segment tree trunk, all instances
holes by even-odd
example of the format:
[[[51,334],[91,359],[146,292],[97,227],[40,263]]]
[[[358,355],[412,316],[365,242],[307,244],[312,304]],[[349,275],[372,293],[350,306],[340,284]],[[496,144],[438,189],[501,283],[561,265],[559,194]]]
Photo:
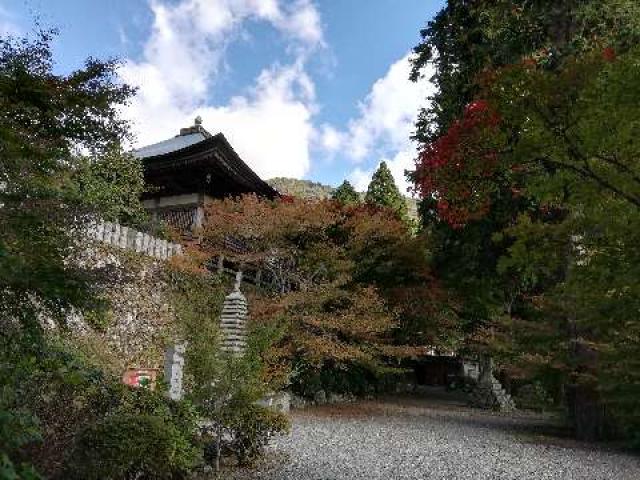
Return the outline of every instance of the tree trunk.
[[[575,431],[575,435],[579,440],[593,441],[600,440],[605,437],[606,427],[606,414],[604,406],[598,393],[594,386],[573,384],[566,387],[569,419]]]

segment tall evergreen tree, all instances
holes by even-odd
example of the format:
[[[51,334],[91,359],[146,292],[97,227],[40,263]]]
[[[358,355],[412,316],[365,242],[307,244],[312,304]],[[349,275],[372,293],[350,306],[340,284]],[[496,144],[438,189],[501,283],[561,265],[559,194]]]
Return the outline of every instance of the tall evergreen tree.
[[[339,187],[335,189],[332,195],[332,199],[344,205],[352,204],[356,204],[360,202],[360,197],[358,193],[349,181],[345,180]]]
[[[448,288],[464,300],[459,310],[472,349],[493,355],[508,374],[539,379],[560,398],[564,392],[568,414],[579,437],[596,437],[605,431],[604,413],[620,419],[630,437],[640,438],[638,416],[639,369],[631,358],[639,358],[638,322],[627,317],[638,300],[629,273],[639,268],[637,242],[633,240],[640,204],[636,139],[626,133],[638,104],[637,71],[640,8],[636,0],[538,1],[477,1],[449,0],[444,8],[422,32],[423,40],[415,49],[413,78],[418,80],[427,64],[436,68],[433,78],[438,91],[422,111],[415,129],[422,152],[414,178],[422,193],[423,223],[430,233],[433,267]]]
[[[405,199],[400,192],[386,163],[383,161],[375,172],[369,185],[365,199],[366,203],[385,208],[389,208],[396,212],[402,218],[407,218],[407,207]]]

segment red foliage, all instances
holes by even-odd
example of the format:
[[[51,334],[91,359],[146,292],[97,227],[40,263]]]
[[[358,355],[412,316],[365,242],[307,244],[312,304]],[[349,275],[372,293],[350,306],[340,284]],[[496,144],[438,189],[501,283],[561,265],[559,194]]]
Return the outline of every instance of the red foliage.
[[[492,177],[498,164],[498,155],[495,149],[489,148],[484,140],[497,131],[500,124],[500,117],[487,101],[479,99],[471,103],[465,108],[462,118],[455,121],[446,133],[423,149],[416,163],[416,189],[423,198],[432,198],[436,200],[438,213],[441,218],[455,228],[461,227],[469,221],[485,214],[489,207],[489,198],[481,187],[483,179]]]
[[[603,50],[602,55],[603,59],[608,62],[614,62],[617,58],[616,50],[611,47],[608,47]]]

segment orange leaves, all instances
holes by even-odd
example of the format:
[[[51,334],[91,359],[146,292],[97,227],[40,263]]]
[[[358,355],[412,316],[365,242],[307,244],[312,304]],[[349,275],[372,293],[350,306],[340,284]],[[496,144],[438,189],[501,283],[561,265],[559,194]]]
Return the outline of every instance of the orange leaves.
[[[208,256],[193,246],[187,246],[184,255],[173,255],[168,261],[169,266],[177,271],[195,274],[204,274],[208,272],[204,266],[206,260]]]
[[[350,289],[336,288],[338,285],[329,285],[310,292],[294,292],[288,296],[288,310],[300,323],[306,329],[319,331],[330,332],[343,338],[358,341],[369,341],[375,339],[391,330],[395,325],[395,320],[374,287],[355,287]]]
[[[373,210],[364,205],[347,211],[347,217],[343,227],[349,231],[349,243],[351,247],[362,246],[373,243],[383,239],[392,242],[396,243],[401,239],[408,238],[410,233],[407,223],[398,218],[396,214],[390,210],[377,209]]]
[[[204,255],[224,255],[232,258],[239,264],[262,269],[262,278],[279,278],[285,287],[270,295],[257,295],[250,300],[252,322],[259,325],[286,323],[286,338],[273,351],[274,358],[285,356],[302,358],[317,366],[326,362],[375,364],[395,355],[410,356],[416,353],[414,347],[392,346],[400,324],[395,302],[388,297],[409,298],[416,317],[434,302],[432,296],[439,296],[439,290],[433,288],[421,240],[414,238],[408,226],[392,210],[364,205],[345,205],[329,201],[308,201],[292,198],[275,201],[262,200],[253,195],[213,202],[206,207],[206,219],[199,248]],[[397,288],[399,277],[410,282],[412,292],[389,292],[389,285]],[[278,361],[274,361],[273,375],[277,376]]]
[[[391,331],[396,325],[395,317],[387,308],[384,302],[374,287],[355,287],[350,289],[338,284],[331,284],[318,287],[311,291],[299,291],[275,298],[261,299],[256,302],[252,301],[252,317],[258,314],[257,322],[272,322],[286,317],[288,323],[286,343],[290,346],[291,355],[300,356],[315,364],[320,364],[326,361],[348,362],[374,362],[376,356],[381,351],[377,346],[387,344]]]
[[[289,234],[299,233],[310,230],[317,230],[326,227],[334,218],[332,209],[327,207],[327,202],[313,202],[289,197],[274,201],[262,199],[254,195],[246,195],[234,199],[230,198],[209,203],[206,207],[206,217],[204,233],[205,237],[214,238],[227,234],[232,234],[245,239],[271,239]]]
[[[336,337],[330,334],[319,335],[311,334],[308,332],[302,331],[297,333],[296,341],[299,348],[299,353],[311,364],[320,367],[325,363],[329,361],[340,363],[366,363],[373,360],[373,356],[360,346],[351,344]]]
[[[212,254],[226,253],[232,255],[239,254],[238,249],[228,243],[228,238],[234,238],[245,247],[243,254],[251,254],[257,259],[270,255],[273,249],[288,251],[294,247],[297,240],[322,238],[328,226],[334,221],[335,215],[328,202],[311,202],[289,197],[274,201],[262,199],[254,195],[246,195],[234,199],[230,198],[209,203],[205,209],[205,226],[202,232],[201,248]]]

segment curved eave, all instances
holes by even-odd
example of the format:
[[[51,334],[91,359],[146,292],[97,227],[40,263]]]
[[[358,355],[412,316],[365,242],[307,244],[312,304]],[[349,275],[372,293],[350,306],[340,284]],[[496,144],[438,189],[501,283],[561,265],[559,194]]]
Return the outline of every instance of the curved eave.
[[[142,158],[145,176],[153,186],[154,178],[165,177],[173,175],[185,178],[194,184],[198,184],[205,190],[212,189],[211,194],[216,197],[215,185],[207,184],[201,175],[214,174],[217,179],[233,183],[226,194],[256,193],[257,195],[273,199],[281,196],[276,190],[264,181],[242,160],[221,132],[211,137],[189,146],[160,155]]]

